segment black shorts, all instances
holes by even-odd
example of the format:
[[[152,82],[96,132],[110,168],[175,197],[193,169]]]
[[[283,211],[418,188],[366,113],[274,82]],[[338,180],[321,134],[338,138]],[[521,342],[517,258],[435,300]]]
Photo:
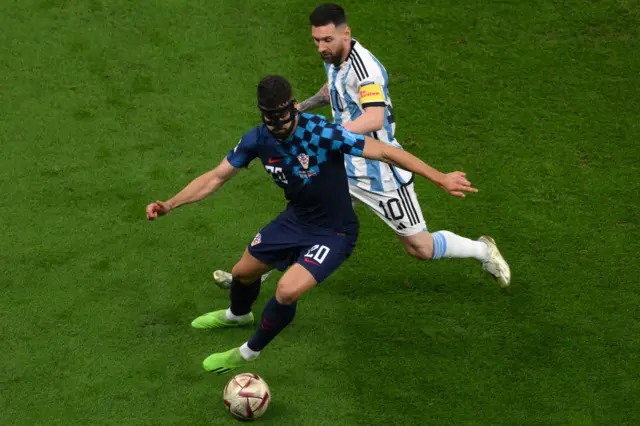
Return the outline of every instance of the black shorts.
[[[250,254],[262,262],[283,271],[293,264],[298,263],[310,272],[318,283],[330,276],[351,254],[355,247],[358,235],[339,233],[331,230],[303,225],[290,217],[281,215],[263,228],[256,236],[248,248]]]

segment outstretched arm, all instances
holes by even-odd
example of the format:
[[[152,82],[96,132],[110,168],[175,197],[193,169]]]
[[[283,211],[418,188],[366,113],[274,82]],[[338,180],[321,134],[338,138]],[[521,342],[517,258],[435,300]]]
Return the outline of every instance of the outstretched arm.
[[[466,178],[466,174],[462,172],[454,172],[445,174],[428,165],[418,158],[406,151],[383,143],[369,137],[365,137],[365,143],[362,157],[380,161],[397,166],[398,166],[420,175],[430,180],[452,195],[460,197],[466,197],[465,192],[477,192],[478,190],[472,187],[470,183]]]
[[[215,192],[227,181],[237,174],[240,169],[233,167],[226,158],[215,168],[205,173],[191,181],[188,185],[172,198],[166,201],[157,201],[148,205],[146,211],[148,220],[153,220],[160,216],[167,214],[171,210],[183,205],[193,203],[202,200]]]
[[[308,99],[298,104],[297,108],[300,112],[304,112],[309,110],[330,105],[330,97],[329,93],[328,84],[326,83],[315,95]]]

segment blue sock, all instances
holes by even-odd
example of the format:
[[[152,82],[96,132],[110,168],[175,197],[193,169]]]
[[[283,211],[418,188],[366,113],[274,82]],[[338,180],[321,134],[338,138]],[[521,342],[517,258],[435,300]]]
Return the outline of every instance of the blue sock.
[[[254,351],[260,351],[293,320],[296,310],[296,303],[288,305],[280,304],[274,296],[267,303],[263,311],[261,323],[254,334],[249,340],[247,344],[250,349]]]
[[[231,284],[230,295],[230,309],[233,314],[239,316],[250,313],[252,305],[259,295],[261,284],[261,279],[256,280],[254,283],[247,285],[240,284],[236,279],[233,279]]]

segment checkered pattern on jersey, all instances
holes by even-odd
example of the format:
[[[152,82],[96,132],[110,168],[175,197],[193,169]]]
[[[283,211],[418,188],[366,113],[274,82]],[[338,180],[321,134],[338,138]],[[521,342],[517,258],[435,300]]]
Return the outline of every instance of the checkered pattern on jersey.
[[[364,145],[364,136],[352,133],[338,125],[326,121],[321,115],[300,114],[298,125],[294,133],[287,141],[290,154],[297,156],[299,164],[293,166],[293,172],[302,177],[307,182],[311,176],[319,174],[321,164],[327,161],[327,155],[329,151],[338,151],[348,155],[361,156]]]

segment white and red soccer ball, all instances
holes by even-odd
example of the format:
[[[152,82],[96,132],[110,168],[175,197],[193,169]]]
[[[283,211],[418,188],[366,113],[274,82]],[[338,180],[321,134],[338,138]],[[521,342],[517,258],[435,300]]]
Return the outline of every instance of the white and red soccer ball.
[[[267,384],[262,378],[255,374],[249,373],[242,373],[232,378],[225,387],[223,396],[224,398],[224,403],[232,415],[244,420],[251,420],[261,417],[265,412],[270,402],[271,396],[269,388]]]

